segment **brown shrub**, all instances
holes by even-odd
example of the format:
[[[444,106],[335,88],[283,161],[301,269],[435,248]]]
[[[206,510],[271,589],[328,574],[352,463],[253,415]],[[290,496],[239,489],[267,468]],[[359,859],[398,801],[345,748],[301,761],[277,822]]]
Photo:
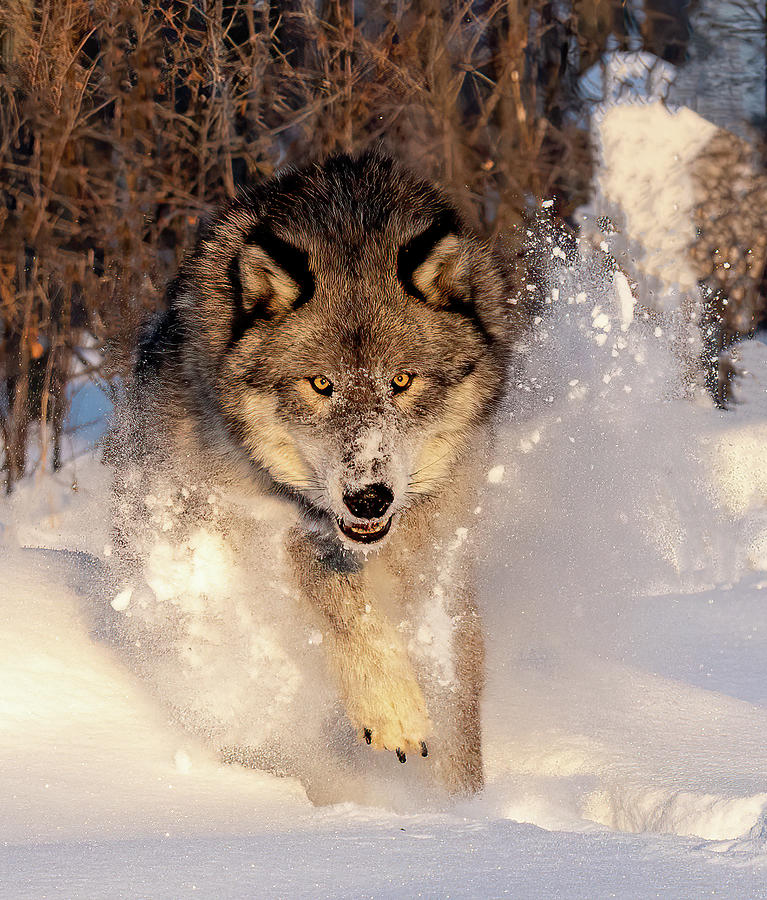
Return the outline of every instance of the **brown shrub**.
[[[574,126],[574,73],[592,62],[621,2],[577,3],[563,20],[543,0],[393,0],[364,4],[343,0],[292,0],[255,4],[250,0],[5,0],[0,16],[2,64],[0,91],[0,412],[7,488],[24,473],[30,416],[50,424],[56,448],[65,406],[65,387],[86,330],[109,352],[94,376],[110,378],[124,371],[137,322],[160,302],[163,287],[206,210],[250,180],[267,175],[280,165],[339,150],[355,150],[377,141],[417,169],[448,184],[482,230],[492,236],[516,223],[536,197],[557,195],[561,213],[582,199],[589,181],[589,138]]]

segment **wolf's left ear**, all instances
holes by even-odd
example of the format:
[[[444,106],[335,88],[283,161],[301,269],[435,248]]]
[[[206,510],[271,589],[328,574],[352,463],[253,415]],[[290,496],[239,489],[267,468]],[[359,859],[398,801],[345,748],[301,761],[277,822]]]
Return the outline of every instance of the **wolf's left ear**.
[[[468,254],[457,233],[446,233],[442,223],[439,222],[401,248],[398,257],[398,277],[407,292],[437,308],[446,308],[468,299],[470,280],[470,262]]]
[[[412,273],[412,283],[429,303],[437,307],[447,307],[459,300],[464,300],[468,294],[469,280],[469,265],[467,256],[457,236],[450,234],[440,240],[423,263]]]

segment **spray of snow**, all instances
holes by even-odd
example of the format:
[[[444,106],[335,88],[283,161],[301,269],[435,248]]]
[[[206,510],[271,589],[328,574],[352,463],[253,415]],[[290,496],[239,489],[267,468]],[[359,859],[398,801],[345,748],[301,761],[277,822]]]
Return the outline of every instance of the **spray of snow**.
[[[484,598],[490,643],[486,708],[487,756],[497,808],[514,817],[554,827],[585,820],[624,830],[656,830],[719,839],[746,832],[766,808],[767,710],[741,701],[766,694],[758,685],[760,666],[748,650],[752,640],[765,647],[760,625],[752,620],[745,635],[733,636],[715,651],[705,623],[736,621],[764,584],[765,550],[767,443],[765,436],[767,347],[754,342],[741,351],[751,375],[741,387],[742,405],[727,414],[686,398],[679,364],[667,335],[632,305],[626,281],[605,267],[600,253],[582,252],[563,262],[552,252],[547,263],[550,311],[536,332],[528,375],[518,381],[496,451],[507,478],[490,484],[484,506],[489,528],[501,538],[486,560]],[[718,652],[749,670],[735,694]],[[534,445],[524,439],[532,428],[541,437]]]
[[[689,249],[695,241],[694,208],[699,201],[690,176],[691,163],[716,133],[717,127],[686,107],[672,113],[661,101],[640,104],[624,103],[606,106],[593,120],[601,162],[595,181],[594,216],[611,215],[631,239],[634,266],[645,278],[656,279],[664,285],[686,293],[697,292],[697,276],[690,262]],[[656,302],[663,301],[663,294],[658,294]]]

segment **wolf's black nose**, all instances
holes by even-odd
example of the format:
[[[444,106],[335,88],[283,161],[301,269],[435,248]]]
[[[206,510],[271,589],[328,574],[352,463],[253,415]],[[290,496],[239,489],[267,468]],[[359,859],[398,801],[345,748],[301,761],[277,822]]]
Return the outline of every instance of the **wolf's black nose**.
[[[381,483],[373,483],[352,494],[346,494],[343,498],[345,504],[352,513],[359,518],[374,519],[381,517],[391,504],[394,498],[391,490],[385,485]]]

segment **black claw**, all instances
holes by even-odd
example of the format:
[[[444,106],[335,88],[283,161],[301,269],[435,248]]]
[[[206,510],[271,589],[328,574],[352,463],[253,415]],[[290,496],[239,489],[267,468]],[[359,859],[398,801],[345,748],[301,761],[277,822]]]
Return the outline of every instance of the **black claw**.
[[[405,763],[406,761],[406,755],[400,748],[396,748],[396,755],[400,763]]]
[[[424,758],[428,756],[428,751],[426,743],[423,740],[420,744],[421,750],[421,756],[424,757]]]
[[[370,729],[366,728],[364,730],[364,736],[365,742],[369,745],[371,744],[372,740],[372,733]]]

